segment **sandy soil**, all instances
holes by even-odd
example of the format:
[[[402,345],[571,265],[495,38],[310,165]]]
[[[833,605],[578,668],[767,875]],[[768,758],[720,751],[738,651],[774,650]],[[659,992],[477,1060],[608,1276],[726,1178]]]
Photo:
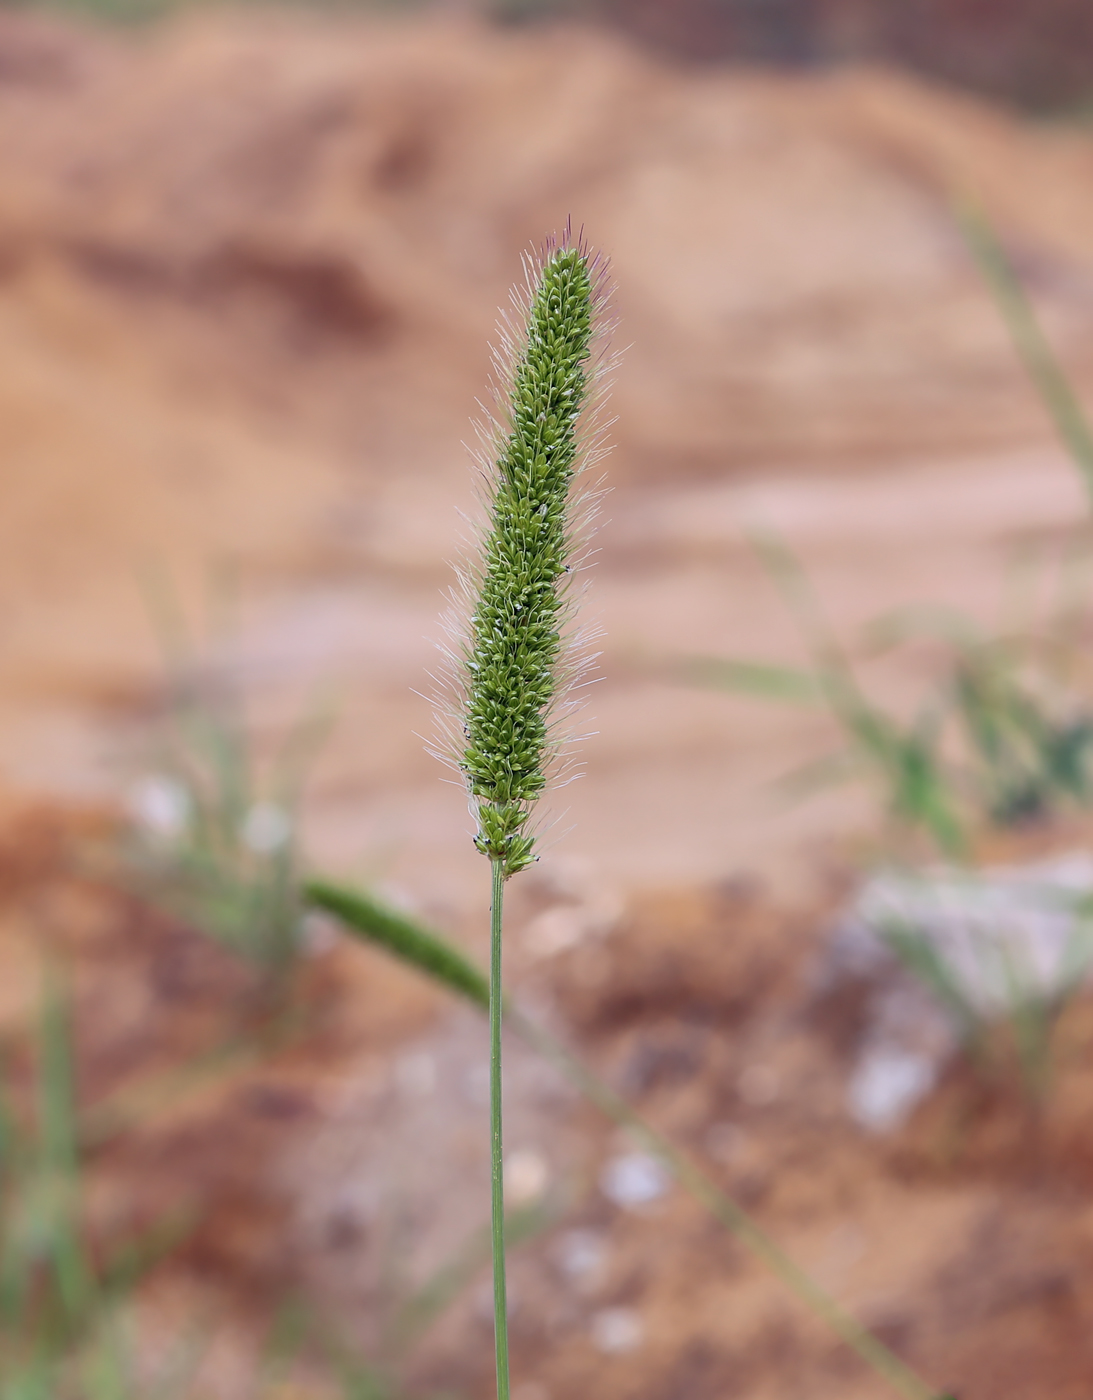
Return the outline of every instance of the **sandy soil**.
[[[902,603],[940,603],[995,618],[1014,558],[1056,548],[1084,519],[1082,485],[1056,444],[955,230],[950,200],[972,190],[996,222],[1077,382],[1093,381],[1093,140],[1079,129],[1028,125],[987,106],[880,71],[790,78],[676,70],[577,28],[533,37],[447,21],[384,24],[277,14],[199,14],[129,36],[93,34],[12,11],[0,15],[0,437],[6,492],[0,527],[0,773],[7,801],[115,802],[141,769],[165,696],[146,596],[158,577],[197,619],[218,569],[236,569],[244,598],[234,629],[207,642],[202,665],[244,694],[261,740],[273,743],[320,689],[334,689],[340,718],[314,776],[307,823],[315,862],[364,876],[479,947],[486,892],[461,796],[422,749],[437,618],[473,483],[462,441],[488,371],[487,342],[524,248],[571,215],[614,259],[620,328],[609,495],[589,599],[606,632],[581,781],[556,801],[552,840],[515,916],[526,933],[513,970],[670,1124],[716,1161],[719,1122],[744,1133],[730,1177],[827,1281],[965,1398],[1088,1393],[1088,1173],[1052,1143],[1080,1141],[1089,1046],[1078,1027],[1071,1096],[1032,1176],[1011,1173],[990,1135],[993,1109],[954,1082],[954,1114],[984,1124],[986,1166],[948,1176],[930,1157],[944,1132],[929,1115],[895,1148],[860,1140],[841,1107],[845,1053],[804,991],[804,964],[872,809],[866,793],[834,793],[788,809],[770,782],[831,741],[824,717],[688,689],[670,679],[683,653],[798,658],[802,643],[748,542],[749,530],[775,531],[800,555],[840,630]],[[248,1092],[260,1127],[206,1167],[217,1211],[203,1273],[254,1296],[306,1278],[358,1332],[373,1324],[381,1246],[370,1233],[428,1133],[449,1134],[415,1177],[413,1214],[463,1161],[445,1214],[419,1232],[424,1256],[440,1254],[482,1183],[473,1070],[481,1033],[375,959],[341,948],[317,983],[338,989],[317,1045],[207,1109],[215,1127]],[[575,1182],[576,1222],[612,1262],[585,1284],[566,1274],[557,1231],[529,1253],[519,1347],[528,1400],[588,1389],[629,1396],[878,1394],[674,1197],[637,1216],[608,1206],[593,1184],[616,1145],[525,1066],[528,1147],[557,1141],[556,1179]],[[474,1300],[425,1349],[418,1378],[485,1386]],[[699,969],[673,1000],[613,1011],[606,986],[625,974],[655,986],[664,929]],[[586,1327],[589,1310],[636,1309],[646,1342],[606,1363]],[[689,1018],[704,959],[738,939],[760,969],[713,968],[734,1001]],[[141,964],[118,952],[138,1029],[159,1017]],[[373,1196],[328,1220],[367,1148]],[[152,918],[122,915],[107,908],[88,918],[109,944]],[[732,1089],[770,1060],[780,1088],[764,1103]],[[225,1015],[215,966],[180,998]],[[877,678],[896,702],[923,674],[923,661]],[[13,969],[29,959],[18,880],[12,906]],[[111,1050],[124,1065],[155,1061],[153,1036]],[[147,1148],[160,1163],[181,1152],[185,1122]],[[89,953],[90,998],[112,985]],[[757,878],[767,893],[733,905]]]
[[[184,1243],[144,1292],[140,1334],[154,1359],[201,1319],[201,1396],[247,1395],[257,1353],[286,1298],[307,1299],[325,1334],[394,1367],[408,1394],[491,1394],[490,1293],[481,1239],[487,1196],[484,1022],[374,952],[341,941],[310,958],[295,979],[291,1002],[275,1011],[243,968],[205,939],[120,891],[91,860],[108,828],[43,810],[6,828],[0,850],[5,1037],[26,1004],[42,939],[72,967],[81,1094],[97,1130],[88,1154],[89,1225],[99,1236],[130,1237],[162,1218],[191,1221]],[[1086,1396],[1091,1368],[1093,1018],[1088,1003],[1074,1003],[1059,1029],[1053,1093],[1038,1109],[959,1064],[898,1132],[864,1134],[847,1115],[846,1085],[870,992],[865,984],[824,992],[816,975],[827,926],[845,891],[792,917],[740,881],[698,892],[645,892],[640,911],[544,960],[534,918],[579,906],[542,890],[521,897],[509,961],[522,998],[761,1222],[800,1265],[925,1377],[965,1399]],[[663,1178],[642,1194],[650,1160],[515,1040],[507,1048],[509,1162],[521,1161],[521,1190],[540,1193],[533,1232],[512,1256],[514,1377],[521,1396],[547,1397],[595,1390],[610,1397],[871,1397],[890,1393],[748,1251]],[[395,1326],[418,1289],[456,1259],[464,1285],[402,1353]],[[334,1396],[313,1347],[284,1380],[284,1395],[320,1400]],[[222,1057],[216,1074],[192,1072],[213,1049]],[[16,1088],[25,1084],[25,1057],[9,1061]],[[617,1186],[637,1171],[638,1193]]]

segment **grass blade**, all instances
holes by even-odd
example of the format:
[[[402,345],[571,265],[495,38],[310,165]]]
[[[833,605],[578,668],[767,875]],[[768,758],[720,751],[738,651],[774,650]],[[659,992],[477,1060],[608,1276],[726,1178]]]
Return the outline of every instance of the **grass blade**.
[[[335,916],[349,930],[385,948],[397,957],[485,1010],[489,1004],[489,978],[451,944],[424,928],[414,920],[367,894],[322,880],[312,879],[305,883],[302,896],[307,904]]]
[[[1028,297],[1015,274],[995,231],[982,211],[968,201],[956,208],[957,220],[969,250],[980,271],[1011,336],[1015,349],[1050,415],[1058,433],[1083,477],[1093,503],[1093,430],[1072,386],[1050,346]]]
[[[823,687],[814,673],[802,669],[740,659],[698,656],[684,660],[679,669],[681,679],[688,683],[721,690],[728,690],[791,703],[815,704],[822,703],[824,696]]]

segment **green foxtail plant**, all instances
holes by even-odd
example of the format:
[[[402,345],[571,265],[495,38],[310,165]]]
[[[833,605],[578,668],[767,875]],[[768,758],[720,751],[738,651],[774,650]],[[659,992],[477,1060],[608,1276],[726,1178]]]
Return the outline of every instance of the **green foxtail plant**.
[[[559,240],[548,243],[539,257],[526,259],[527,288],[513,297],[515,314],[505,321],[497,369],[496,409],[483,428],[483,470],[488,492],[487,520],[476,559],[463,572],[456,598],[454,662],[458,700],[443,711],[454,723],[454,743],[448,750],[467,788],[477,828],[473,841],[492,866],[490,999],[492,1243],[498,1398],[508,1400],[509,1382],[505,1269],[501,1090],[501,954],[504,882],[534,860],[533,809],[551,779],[558,779],[568,738],[566,723],[587,651],[587,639],[574,630],[575,575],[586,555],[593,491],[584,490],[581,477],[601,447],[595,419],[607,282],[606,262],[567,229]]]

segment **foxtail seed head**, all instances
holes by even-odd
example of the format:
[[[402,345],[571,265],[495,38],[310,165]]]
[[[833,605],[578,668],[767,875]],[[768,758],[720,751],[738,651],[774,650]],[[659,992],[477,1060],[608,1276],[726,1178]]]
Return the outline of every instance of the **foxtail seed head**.
[[[565,661],[570,584],[576,543],[574,481],[590,442],[579,421],[588,401],[594,356],[595,317],[604,298],[604,267],[582,243],[571,244],[568,234],[532,267],[523,324],[516,328],[508,354],[509,381],[504,425],[497,434],[488,524],[475,574],[478,587],[461,656],[463,675],[462,733],[465,743],[458,760],[478,822],[475,845],[511,875],[531,863],[535,837],[528,830],[531,808],[543,791],[559,747],[553,722],[568,676]]]

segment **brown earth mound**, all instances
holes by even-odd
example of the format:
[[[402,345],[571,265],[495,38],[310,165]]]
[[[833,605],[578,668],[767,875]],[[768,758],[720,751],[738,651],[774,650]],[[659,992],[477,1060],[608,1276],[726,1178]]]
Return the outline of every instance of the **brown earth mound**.
[[[176,388],[296,416],[320,402],[359,432],[383,399],[391,360],[414,370],[413,392],[382,415],[396,424],[421,392],[426,403],[478,387],[483,337],[516,270],[519,250],[571,216],[612,253],[620,285],[621,338],[634,344],[618,382],[624,465],[656,476],[781,458],[999,442],[1034,423],[1013,403],[1004,345],[953,230],[947,202],[953,193],[978,193],[1027,266],[1080,362],[1088,353],[1082,305],[1093,242],[1093,199],[1085,191],[1093,148],[1081,133],[1027,128],[974,102],[880,72],[794,79],[676,72],[579,28],[526,37],[441,21],[385,26],[278,16],[194,17],[136,39],[79,38],[9,13],[0,36],[4,129],[0,158],[6,295],[47,325],[71,301],[70,317],[109,316],[117,344],[102,345],[103,325],[85,326],[100,366],[127,351],[116,378],[128,381],[138,360]],[[346,403],[349,361],[355,368],[355,402]]]
[[[488,369],[486,342],[523,248],[571,217],[614,256],[624,360],[617,377],[613,512],[623,529],[605,535],[604,586],[637,603],[628,581],[653,556],[676,582],[642,601],[646,619],[669,603],[700,650],[724,644],[726,581],[678,572],[683,560],[727,555],[739,503],[694,493],[700,480],[913,463],[874,503],[904,517],[923,454],[968,455],[1045,439],[1047,428],[952,224],[950,192],[978,190],[1036,292],[1051,331],[1078,375],[1093,373],[1088,307],[1093,296],[1093,142],[1081,131],[1028,126],[980,104],[877,71],[804,78],[678,71],[579,27],[527,34],[438,19],[399,24],[278,14],[193,15],[135,35],[91,33],[10,10],[0,16],[0,440],[6,499],[0,522],[1,732],[9,783],[102,789],[102,720],[133,724],[157,672],[139,577],[167,568],[185,596],[218,560],[234,559],[259,591],[335,590],[366,632],[346,642],[340,614],[269,621],[280,665],[300,675],[300,650],[331,634],[367,655],[354,677],[375,732],[408,736],[384,775],[435,787],[409,735],[430,723],[406,697],[428,659],[406,642],[428,628],[469,481],[459,443]],[[1004,530],[1059,520],[1059,483],[1032,461],[1018,472],[1042,508],[1015,503]],[[914,596],[949,567],[922,561],[915,516],[898,569],[889,542],[882,552],[897,592]],[[996,506],[974,488],[953,527],[970,538],[999,529]],[[622,647],[650,646],[606,593],[609,630]],[[634,733],[680,732],[678,691],[666,717],[635,719]],[[784,498],[790,537],[814,506]],[[681,840],[700,850],[708,813]],[[706,756],[716,726],[701,720]]]

